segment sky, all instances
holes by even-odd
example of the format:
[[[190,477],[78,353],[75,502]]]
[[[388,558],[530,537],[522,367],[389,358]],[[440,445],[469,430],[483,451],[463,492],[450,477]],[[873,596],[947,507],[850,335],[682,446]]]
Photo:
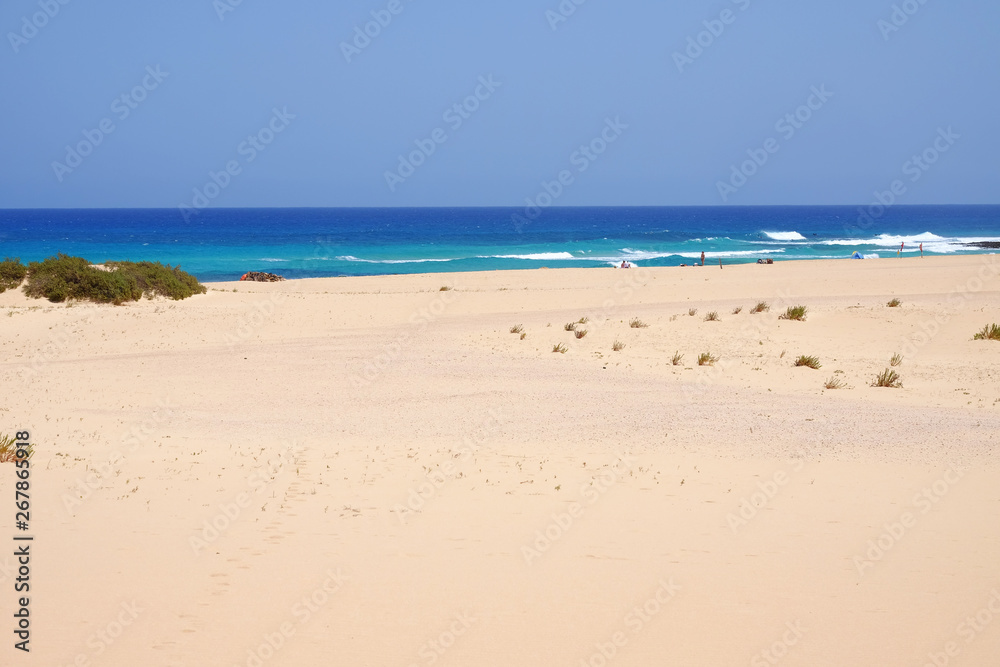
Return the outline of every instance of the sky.
[[[557,206],[859,204],[892,198],[899,204],[998,204],[1000,133],[997,128],[1000,4],[968,0],[843,0],[839,2],[578,0],[512,0],[493,4],[453,0],[367,0],[352,3],[189,0],[161,3],[114,0],[7,0],[0,9],[0,90],[0,208],[125,207],[271,207],[522,206],[541,201]]]

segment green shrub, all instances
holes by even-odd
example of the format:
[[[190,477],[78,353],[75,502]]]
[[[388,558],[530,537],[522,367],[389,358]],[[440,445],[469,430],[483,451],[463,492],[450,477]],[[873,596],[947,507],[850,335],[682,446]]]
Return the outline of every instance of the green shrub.
[[[894,298],[888,302],[887,305],[889,307],[900,307],[902,303],[898,298]]]
[[[180,299],[208,291],[194,277],[177,267],[149,262],[107,262],[108,271],[93,267],[86,259],[68,256],[61,253],[57,256],[29,264],[27,270],[27,282],[23,291],[30,297],[47,299],[54,302],[60,302],[72,299],[119,305],[127,301],[137,301],[145,294],[149,296],[160,295],[175,299]]]
[[[765,312],[770,310],[770,305],[765,301],[760,301],[751,309],[750,313],[755,314]]]
[[[19,286],[24,279],[27,273],[27,268],[20,262],[19,258],[5,258],[0,264],[0,294],[9,289],[13,289]]]
[[[709,365],[710,366],[714,365],[719,359],[717,356],[715,356],[708,352],[706,352],[699,355],[698,360],[698,365],[701,366]]]
[[[176,300],[180,300],[198,294],[206,293],[207,289],[197,281],[195,277],[181,270],[179,266],[173,267],[156,262],[122,262],[107,262],[106,266],[117,273],[123,273],[134,277],[139,287],[146,296],[159,295]]]

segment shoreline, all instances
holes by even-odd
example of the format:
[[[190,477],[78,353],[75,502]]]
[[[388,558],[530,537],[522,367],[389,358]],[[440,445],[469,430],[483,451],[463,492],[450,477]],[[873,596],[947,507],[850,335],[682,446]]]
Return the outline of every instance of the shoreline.
[[[0,433],[29,430],[34,443],[32,513],[48,603],[36,621],[39,661],[65,664],[132,601],[142,613],[102,658],[107,665],[194,664],[205,654],[236,665],[283,626],[296,635],[273,664],[371,663],[410,664],[422,645],[451,628],[464,628],[446,660],[460,665],[579,663],[619,628],[629,640],[614,664],[651,665],[668,655],[699,664],[743,664],[792,626],[804,632],[788,653],[788,664],[915,664],[944,645],[949,629],[990,602],[1000,559],[1000,504],[995,490],[1000,458],[1000,342],[972,340],[986,322],[1000,322],[1000,261],[988,254],[875,261],[808,260],[685,271],[656,268],[522,270],[290,280],[276,283],[207,282],[208,292],[178,302],[160,298],[98,308],[28,299],[19,291],[0,294],[0,380],[8,390],[0,414]],[[985,664],[1000,651],[1000,635],[989,630],[961,652],[969,664]],[[872,387],[872,378],[890,367],[901,375],[902,387]],[[794,304],[808,307],[804,322],[779,319]],[[793,365],[804,355],[817,356],[820,369]],[[718,357],[714,365],[698,365],[702,352]],[[763,299],[771,310],[749,313]]]

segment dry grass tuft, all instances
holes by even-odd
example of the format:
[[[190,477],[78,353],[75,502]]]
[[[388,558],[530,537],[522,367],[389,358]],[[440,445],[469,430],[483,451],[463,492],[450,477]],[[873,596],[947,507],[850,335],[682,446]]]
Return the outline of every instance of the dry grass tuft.
[[[800,355],[793,364],[797,367],[803,366],[815,369],[821,368],[821,364],[816,356],[812,356]]]
[[[896,372],[888,368],[886,368],[883,372],[875,377],[871,385],[872,387],[902,388],[901,378]]]
[[[708,352],[704,352],[699,355],[698,360],[698,365],[701,366],[709,365],[710,366],[714,365],[719,359],[718,357],[714,356]]]
[[[973,338],[975,340],[989,340],[1000,341],[1000,327],[996,323],[984,326],[983,330],[975,334]]]

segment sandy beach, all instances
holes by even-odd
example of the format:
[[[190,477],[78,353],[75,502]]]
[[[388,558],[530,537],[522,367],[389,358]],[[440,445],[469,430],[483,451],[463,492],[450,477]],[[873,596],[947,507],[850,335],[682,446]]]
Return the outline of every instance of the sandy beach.
[[[1000,343],[972,339],[987,324],[1000,321],[1000,259],[983,255],[670,268],[540,270],[208,284],[209,293],[182,301],[148,300],[119,307],[53,304],[12,291],[0,294],[0,434],[29,429],[37,448],[32,464],[32,664],[121,666],[486,665],[994,665],[1000,648]],[[0,554],[0,614],[13,630],[15,557],[8,547]],[[0,465],[0,540],[14,536],[13,465]],[[900,389],[869,386],[886,367],[899,373]],[[778,319],[787,306],[808,306],[805,322]],[[799,355],[817,356],[822,368],[794,367]],[[563,328],[586,317],[582,339]],[[712,367],[696,364],[702,352],[719,358]],[[771,310],[749,313],[762,300]]]

